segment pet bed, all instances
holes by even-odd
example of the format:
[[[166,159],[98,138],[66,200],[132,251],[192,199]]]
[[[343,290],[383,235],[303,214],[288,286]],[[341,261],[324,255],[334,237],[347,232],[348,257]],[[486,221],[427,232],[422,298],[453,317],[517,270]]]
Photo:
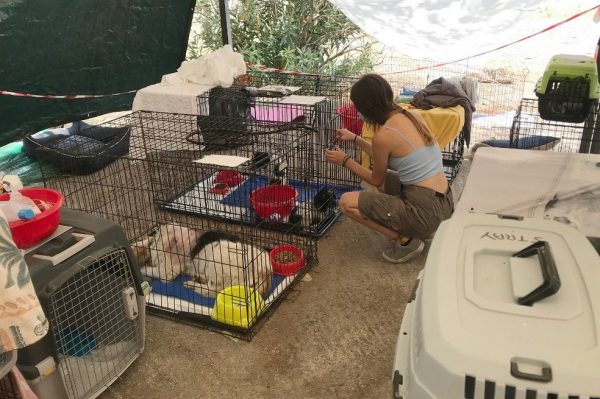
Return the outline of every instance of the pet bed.
[[[530,136],[526,137],[521,137],[511,143],[511,139],[495,139],[485,140],[473,146],[472,152],[478,148],[483,147],[509,148],[538,150],[549,150],[555,147],[560,142],[560,138],[552,136]]]
[[[504,149],[483,147],[476,152],[460,199],[455,208],[455,214],[470,212],[503,214],[532,217],[545,217],[565,223],[579,230],[586,235],[598,250],[600,241],[600,155],[593,154],[566,153],[530,150]]]
[[[191,313],[210,317],[210,313],[215,303],[215,298],[204,296],[191,289],[184,287],[184,282],[192,278],[187,275],[181,275],[169,283],[159,279],[153,278],[151,283],[152,289],[147,302],[150,305],[171,310],[171,311]],[[297,275],[291,276],[281,276],[273,274],[271,290],[265,302],[266,308],[277,299],[295,279]]]
[[[225,195],[211,192],[216,173],[208,178],[196,184],[171,200],[163,203],[159,203],[159,208],[200,216],[211,216],[249,224],[255,224],[261,220],[255,213],[249,202],[248,197],[253,190],[268,185],[269,179],[265,176],[247,176],[241,184],[233,188]],[[343,193],[360,189],[359,187],[340,186],[289,179],[287,183],[298,191],[298,200],[300,204],[312,201],[318,191],[325,187],[335,193],[337,203]],[[317,235],[322,235],[333,223],[339,214],[336,210],[317,225]]]
[[[48,165],[52,165],[58,169],[73,174],[88,174],[101,169],[129,151],[130,126],[117,127],[97,126],[92,126],[82,122],[75,122],[71,127],[65,128],[50,129],[28,135],[23,140],[23,150],[30,159],[38,159]]]

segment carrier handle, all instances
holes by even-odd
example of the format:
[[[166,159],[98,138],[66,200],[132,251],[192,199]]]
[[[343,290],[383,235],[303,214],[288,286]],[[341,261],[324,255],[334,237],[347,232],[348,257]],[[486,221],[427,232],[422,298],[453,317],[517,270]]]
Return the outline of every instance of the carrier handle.
[[[518,365],[516,361],[511,360],[511,375],[516,378],[520,379],[533,381],[547,383],[552,381],[552,371],[551,367],[542,367],[541,371],[542,371],[541,375],[539,374],[533,374],[520,371]]]
[[[543,279],[543,283],[528,294],[518,298],[518,304],[526,306],[531,306],[536,302],[553,295],[558,292],[561,286],[561,282],[548,241],[539,241],[531,245],[514,254],[513,257],[525,258],[537,254],[540,263]]]

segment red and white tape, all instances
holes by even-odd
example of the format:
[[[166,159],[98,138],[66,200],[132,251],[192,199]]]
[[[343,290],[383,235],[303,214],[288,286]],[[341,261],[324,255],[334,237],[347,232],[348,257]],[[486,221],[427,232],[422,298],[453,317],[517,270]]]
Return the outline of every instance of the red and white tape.
[[[109,94],[91,95],[47,95],[24,93],[16,92],[12,91],[0,90],[0,95],[6,95],[18,97],[38,98],[49,99],[65,99],[69,100],[74,99],[89,99],[106,97],[123,95],[137,92],[137,90],[133,90],[125,92],[113,93]]]

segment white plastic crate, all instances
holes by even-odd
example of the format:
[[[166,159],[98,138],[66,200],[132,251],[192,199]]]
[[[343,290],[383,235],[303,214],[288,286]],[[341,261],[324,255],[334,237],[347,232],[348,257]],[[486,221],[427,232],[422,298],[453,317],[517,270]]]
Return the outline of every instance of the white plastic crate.
[[[443,222],[435,236],[427,260],[405,312],[396,348],[393,381],[395,398],[414,399],[573,399],[599,399],[600,392],[600,258],[584,235],[572,228],[550,220],[477,214],[464,214]]]

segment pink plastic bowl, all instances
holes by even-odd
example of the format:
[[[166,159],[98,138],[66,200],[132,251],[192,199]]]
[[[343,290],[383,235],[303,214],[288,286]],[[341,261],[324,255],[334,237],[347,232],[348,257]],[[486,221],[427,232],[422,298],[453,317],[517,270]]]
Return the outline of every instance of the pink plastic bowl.
[[[60,209],[64,202],[64,197],[58,192],[50,189],[42,188],[24,188],[18,191],[23,195],[37,202],[36,200],[44,201],[50,205],[50,209],[43,211],[30,220],[20,220],[8,222],[14,242],[19,249],[27,248],[38,243],[52,234],[58,227],[60,220]],[[0,196],[0,201],[9,201],[9,194],[4,194]]]

